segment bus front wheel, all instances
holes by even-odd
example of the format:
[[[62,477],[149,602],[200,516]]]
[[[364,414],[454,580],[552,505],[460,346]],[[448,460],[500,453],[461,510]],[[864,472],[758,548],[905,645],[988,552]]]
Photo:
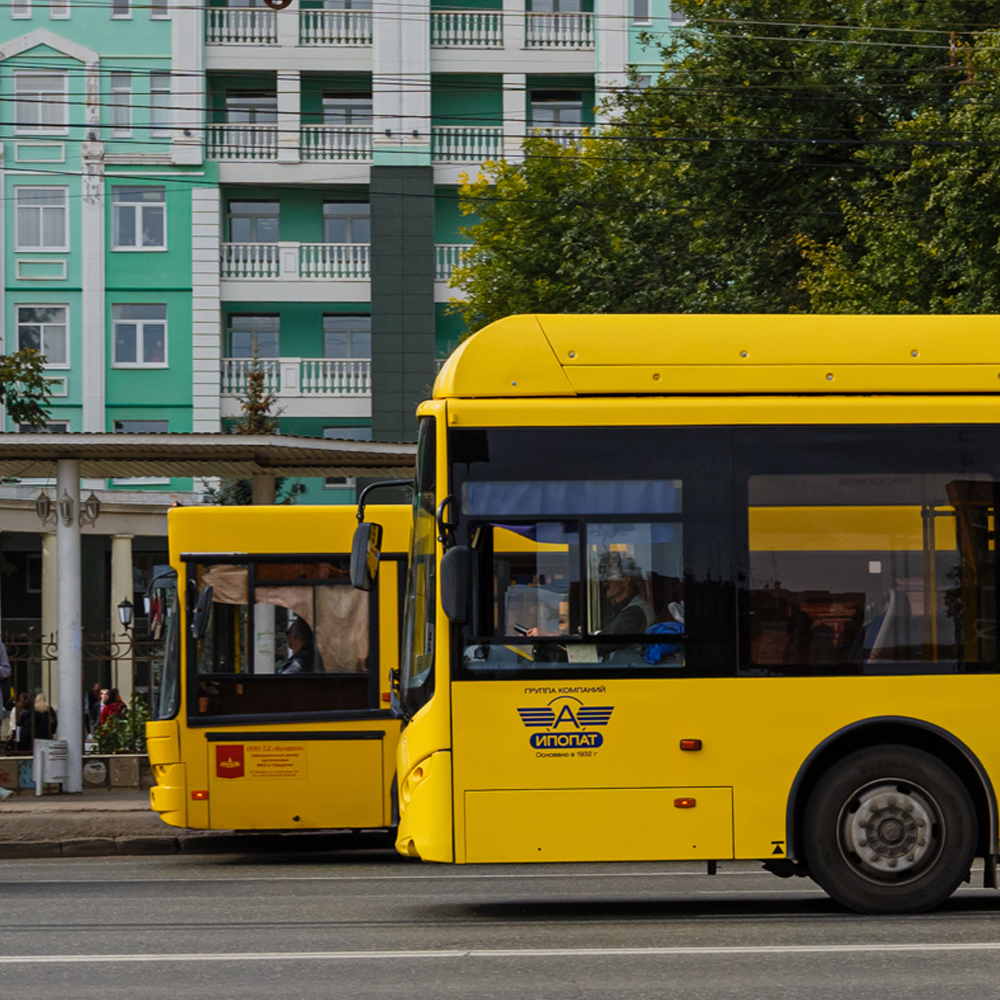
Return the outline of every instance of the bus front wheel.
[[[803,846],[809,874],[832,898],[849,908],[863,913],[912,913],[926,911],[947,899],[967,876],[976,850],[976,813],[970,795],[956,774],[931,754],[905,746],[885,745],[858,750],[842,759],[822,776],[805,809]]]

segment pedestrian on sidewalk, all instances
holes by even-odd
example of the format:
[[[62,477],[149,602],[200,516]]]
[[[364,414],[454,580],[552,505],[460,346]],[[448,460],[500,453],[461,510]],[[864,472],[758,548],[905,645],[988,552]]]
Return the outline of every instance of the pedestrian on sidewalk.
[[[120,715],[123,719],[127,713],[127,705],[122,701],[117,688],[112,688],[108,693],[107,701],[102,705],[100,717],[100,724],[103,725],[114,715]]]
[[[102,696],[102,690],[100,684],[95,682],[91,690],[87,692],[87,731],[92,733],[94,728],[99,724],[100,718],[100,713],[103,701]]]
[[[30,750],[31,730],[31,696],[26,692],[21,692],[11,712],[11,731],[13,735],[13,749],[17,752]]]
[[[34,702],[33,722],[34,726],[33,739],[54,739],[57,727],[57,719],[56,712],[49,704],[44,693],[40,692],[36,696]]]

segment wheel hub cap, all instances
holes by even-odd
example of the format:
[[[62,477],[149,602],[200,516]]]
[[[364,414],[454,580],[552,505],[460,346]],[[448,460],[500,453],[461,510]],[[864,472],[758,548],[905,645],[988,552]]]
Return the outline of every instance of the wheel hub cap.
[[[939,838],[934,833],[940,825],[940,816],[936,803],[928,794],[912,786],[894,782],[882,781],[858,790],[850,799],[843,813],[841,826],[842,846],[866,876],[882,881],[911,877],[932,863],[940,848]]]

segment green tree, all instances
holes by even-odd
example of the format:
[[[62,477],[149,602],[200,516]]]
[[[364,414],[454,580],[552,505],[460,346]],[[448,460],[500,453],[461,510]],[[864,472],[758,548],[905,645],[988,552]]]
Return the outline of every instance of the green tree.
[[[981,27],[1000,22],[1000,3],[885,0],[675,0],[691,21],[662,47],[664,72],[652,87],[622,91],[606,105],[616,124],[576,150],[558,151],[552,143],[528,142],[523,164],[493,164],[461,190],[463,210],[477,219],[466,231],[474,242],[455,278],[469,299],[459,307],[471,329],[510,312],[552,309],[574,312],[636,310],[774,312],[811,309],[813,299],[802,278],[815,264],[803,258],[803,247],[840,245],[852,215],[891,186],[887,175],[907,162],[918,132],[899,132],[932,110],[948,118],[956,101],[964,101]]]
[[[25,424],[35,426],[44,426],[48,420],[52,381],[44,376],[45,357],[31,348],[24,348],[11,355],[0,355],[0,405],[6,406],[8,416],[14,424]]]
[[[804,237],[799,240],[810,266],[803,273],[802,288],[809,294],[811,309],[824,312],[887,313],[1000,313],[1000,167],[996,161],[1000,142],[1000,58],[1000,32],[979,35],[966,63],[970,74],[948,109],[928,108],[895,128],[907,156],[901,164],[878,149],[860,151],[859,158],[871,167],[870,175],[857,181],[854,203],[845,205],[845,233],[824,243]]]

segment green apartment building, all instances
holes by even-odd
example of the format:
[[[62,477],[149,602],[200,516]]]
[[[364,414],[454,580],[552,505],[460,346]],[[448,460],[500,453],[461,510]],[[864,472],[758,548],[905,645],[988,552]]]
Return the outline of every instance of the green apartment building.
[[[298,0],[278,12],[255,0],[194,4],[160,0],[104,0],[75,6],[73,0],[10,0],[0,43],[0,87],[8,112],[0,123],[3,179],[2,284],[3,349],[33,346],[45,353],[55,386],[51,430],[215,432],[237,414],[249,366],[261,365],[285,434],[389,440],[412,440],[414,405],[428,394],[437,366],[462,336],[460,321],[447,313],[450,274],[462,247],[456,185],[486,158],[519,157],[524,136],[538,130],[568,142],[593,123],[599,98],[650,57],[638,44],[639,32],[669,30],[669,0]],[[197,503],[204,486],[189,479],[85,482],[102,501],[102,516],[85,533],[85,627],[95,631],[111,627],[131,561],[137,606],[152,567],[165,556],[165,509],[174,498]],[[0,554],[14,572],[0,578],[0,609],[5,629],[54,628],[54,536],[38,521],[33,502],[45,483],[0,484]],[[304,502],[350,502],[353,482],[305,481]]]

